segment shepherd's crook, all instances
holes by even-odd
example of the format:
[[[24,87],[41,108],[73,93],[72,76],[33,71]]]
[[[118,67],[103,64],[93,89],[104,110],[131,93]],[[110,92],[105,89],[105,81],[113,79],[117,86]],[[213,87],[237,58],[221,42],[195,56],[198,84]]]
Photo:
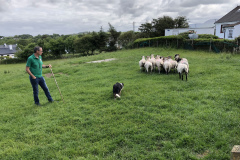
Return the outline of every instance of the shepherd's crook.
[[[51,67],[50,68],[50,69],[54,78],[55,82],[56,82],[56,86],[57,86],[60,94],[63,101],[64,103],[63,97],[59,88],[56,80]]]

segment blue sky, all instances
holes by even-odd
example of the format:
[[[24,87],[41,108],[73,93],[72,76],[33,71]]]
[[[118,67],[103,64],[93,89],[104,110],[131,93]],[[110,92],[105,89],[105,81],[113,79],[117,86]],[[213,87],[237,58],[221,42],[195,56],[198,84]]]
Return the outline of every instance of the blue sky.
[[[203,23],[210,19],[219,19],[240,4],[240,0],[160,0],[0,0],[0,36],[11,36],[25,34],[30,34],[34,36],[41,34],[71,34],[88,31],[99,31],[102,26],[105,32],[109,29],[108,22],[118,31],[126,31],[133,30],[133,22],[135,22],[135,31],[137,31],[139,26],[143,23],[150,22],[154,19],[161,17],[165,15],[174,18],[178,16],[185,16],[188,20],[190,24]]]

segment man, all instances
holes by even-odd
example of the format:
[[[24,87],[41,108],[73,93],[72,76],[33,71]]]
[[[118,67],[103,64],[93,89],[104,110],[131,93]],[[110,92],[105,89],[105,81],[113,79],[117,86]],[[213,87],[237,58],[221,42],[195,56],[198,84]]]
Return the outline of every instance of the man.
[[[45,80],[42,75],[42,68],[46,68],[53,67],[49,64],[50,65],[43,65],[42,58],[42,56],[41,56],[43,52],[42,47],[35,47],[34,49],[34,53],[30,56],[28,58],[26,66],[26,71],[29,75],[30,81],[33,89],[33,93],[34,99],[36,105],[40,106],[38,95],[38,86],[39,84],[45,93],[46,97],[47,97],[49,102],[53,102],[53,100],[51,96],[48,88],[45,82]]]

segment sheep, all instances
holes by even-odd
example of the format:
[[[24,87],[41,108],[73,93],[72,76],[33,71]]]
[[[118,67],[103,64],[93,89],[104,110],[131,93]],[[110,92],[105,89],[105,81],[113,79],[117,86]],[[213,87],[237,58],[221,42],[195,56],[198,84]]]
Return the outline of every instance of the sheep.
[[[170,61],[166,58],[164,58],[163,67],[165,70],[165,71],[167,75],[170,71],[172,67],[172,65]]]
[[[175,59],[179,64],[180,60],[182,64],[183,63],[187,65],[189,69],[189,64],[187,59],[185,58],[180,58],[180,55],[178,54],[175,55]]]
[[[178,63],[177,68],[177,70],[179,74],[179,78],[183,80],[183,74],[184,72],[186,76],[186,80],[187,82],[187,77],[189,70],[188,66],[186,64],[182,63]]]
[[[169,57],[165,57],[163,58],[164,60],[163,66],[166,72],[167,75],[171,70],[171,69],[175,69],[175,73],[176,71],[177,65],[177,61],[171,59],[171,56],[167,56]]]
[[[140,71],[141,71],[145,64],[146,60],[145,61],[145,56],[142,56],[142,58],[139,62]]]
[[[152,63],[153,67],[154,70],[155,68],[156,62],[153,54],[151,54],[150,62]]]
[[[172,66],[172,70],[173,68],[176,73],[177,67],[177,63],[178,65],[177,61],[170,59],[167,60],[170,61],[170,62]]]
[[[147,73],[148,71],[148,69],[151,68],[151,73],[153,69],[153,66],[151,61],[150,63],[150,58],[151,57],[147,56],[147,59],[144,65],[144,66],[146,70]]]
[[[163,67],[163,60],[161,56],[161,59],[159,55],[157,55],[155,61],[156,63],[155,64],[158,69],[160,75],[161,67]]]

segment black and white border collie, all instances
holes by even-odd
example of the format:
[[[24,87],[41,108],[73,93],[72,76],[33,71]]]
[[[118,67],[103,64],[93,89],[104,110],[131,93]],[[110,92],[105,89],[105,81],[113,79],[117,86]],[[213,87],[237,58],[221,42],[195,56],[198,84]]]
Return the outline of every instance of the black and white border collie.
[[[119,98],[120,98],[121,92],[121,91],[123,88],[124,84],[122,83],[118,83],[117,81],[117,83],[113,85],[113,93],[114,99]]]

